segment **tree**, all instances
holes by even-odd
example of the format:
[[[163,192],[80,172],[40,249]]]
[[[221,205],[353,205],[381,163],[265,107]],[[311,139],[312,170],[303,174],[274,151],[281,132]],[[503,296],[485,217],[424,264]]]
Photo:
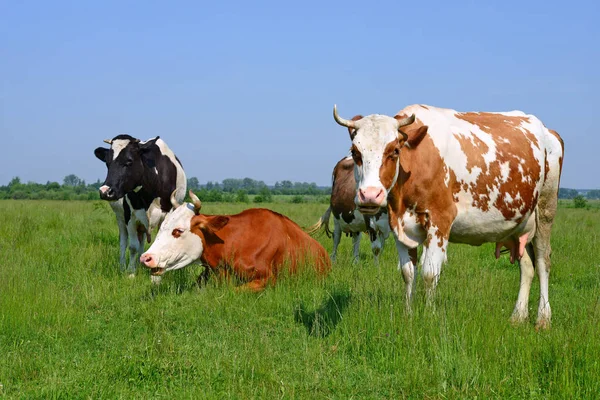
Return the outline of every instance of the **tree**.
[[[65,176],[63,180],[63,185],[66,186],[76,187],[77,186],[85,185],[85,182],[75,175],[74,174],[70,174],[70,175]]]
[[[197,177],[192,177],[188,179],[187,180],[187,188],[196,191],[194,190],[198,190],[200,187],[199,181]]]
[[[8,186],[10,187],[18,185],[22,184],[21,183],[21,181],[19,177],[17,176],[18,177],[13,177],[11,181],[9,182]]]

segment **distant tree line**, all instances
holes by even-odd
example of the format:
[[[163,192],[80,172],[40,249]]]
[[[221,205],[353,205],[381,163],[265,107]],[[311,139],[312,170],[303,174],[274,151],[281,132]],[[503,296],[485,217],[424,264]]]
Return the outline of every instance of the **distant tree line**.
[[[209,191],[213,190],[226,193],[236,193],[241,190],[245,191],[249,195],[265,194],[267,190],[273,195],[326,195],[331,193],[331,187],[318,187],[315,182],[310,183],[306,182],[292,182],[288,180],[281,181],[276,182],[273,186],[269,187],[264,181],[259,181],[249,178],[237,179],[231,178],[225,179],[221,182],[208,181],[205,185],[200,184],[196,176],[188,179],[188,188],[195,190],[199,190],[204,189]]]
[[[259,181],[249,178],[237,179],[231,178],[225,179],[221,182],[210,181],[201,185],[196,177],[192,177],[187,180],[188,188],[193,190],[199,196],[202,201],[213,202],[251,202],[260,203],[273,201],[273,196],[289,196],[289,201],[297,203],[305,202],[307,196],[324,199],[331,193],[331,187],[318,187],[316,183],[284,181],[278,181],[273,186],[269,186],[263,181]],[[59,200],[99,200],[98,188],[103,184],[100,180],[89,184],[75,175],[71,174],[64,177],[62,184],[49,181],[44,184],[32,182],[22,183],[19,177],[14,177],[6,186],[0,186],[0,199],[36,199]],[[578,199],[591,200],[600,199],[600,189],[589,190],[583,195],[577,189],[559,188],[559,199]]]
[[[588,190],[585,194],[581,194],[577,189],[559,188],[559,199],[574,199],[580,197],[582,197],[589,200],[600,199],[600,189],[592,190]]]
[[[332,190],[328,187],[318,187],[315,183],[282,181],[270,187],[263,182],[249,178],[239,179],[228,178],[219,183],[210,181],[201,185],[195,176],[187,180],[188,188],[193,190],[199,196],[202,201],[215,202],[248,202],[252,201],[256,203],[269,202],[273,201],[273,195],[289,195],[289,201],[299,203],[306,201],[304,196],[319,197],[325,198]],[[91,200],[99,200],[98,188],[103,184],[100,180],[90,184],[73,174],[64,177],[62,184],[48,181],[44,184],[32,182],[22,183],[19,177],[14,177],[6,186],[0,186],[0,199]]]
[[[19,177],[15,177],[5,186],[0,186],[0,199],[29,199],[36,200],[40,199],[53,200],[100,200],[98,190],[102,183],[100,180],[91,184],[86,184],[86,182],[75,175],[71,174],[64,177],[62,184],[49,181],[44,184],[32,182],[22,183]]]

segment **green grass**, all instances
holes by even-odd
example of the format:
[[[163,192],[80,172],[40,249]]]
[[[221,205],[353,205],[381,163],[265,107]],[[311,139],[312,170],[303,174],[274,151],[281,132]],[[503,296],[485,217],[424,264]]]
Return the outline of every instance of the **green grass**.
[[[344,237],[331,273],[324,280],[309,272],[285,278],[259,295],[235,291],[233,284],[212,282],[199,289],[194,280],[203,267],[194,266],[166,275],[161,286],[153,287],[145,270],[140,269],[134,280],[118,273],[118,235],[113,213],[104,202],[0,201],[0,398],[273,398],[600,398],[600,209],[560,209],[554,228],[550,297],[554,321],[550,331],[536,332],[534,328],[539,291],[536,277],[530,295],[530,322],[514,327],[508,322],[518,291],[519,271],[505,256],[495,261],[492,244],[479,247],[451,245],[433,309],[426,307],[420,278],[411,316],[403,308],[404,289],[392,240],[388,240],[379,268],[373,264],[367,239],[363,237],[360,265],[351,265],[351,240]],[[305,226],[313,224],[327,206],[314,204],[267,204]],[[236,213],[249,204],[204,204],[205,213]],[[331,251],[332,241],[323,236],[318,239]]]

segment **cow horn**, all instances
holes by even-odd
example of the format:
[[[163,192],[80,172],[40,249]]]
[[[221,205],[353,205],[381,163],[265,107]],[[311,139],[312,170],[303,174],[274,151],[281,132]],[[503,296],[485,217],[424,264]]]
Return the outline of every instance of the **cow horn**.
[[[339,125],[344,126],[351,129],[357,129],[357,125],[356,121],[348,120],[345,119],[340,117],[337,112],[337,107],[335,104],[333,110],[333,115],[335,120]]]
[[[398,121],[398,128],[412,124],[415,120],[415,116],[413,113],[412,115],[403,119],[399,120]]]
[[[104,141],[104,142],[110,145],[112,144],[112,140],[106,139],[102,141]]]
[[[194,211],[196,215],[199,214],[201,207],[201,202],[199,198],[193,193],[191,189],[189,191],[189,195],[194,205]]]
[[[180,206],[180,205],[176,199],[175,197],[176,191],[175,189],[171,194],[170,199],[173,209],[175,209]]]

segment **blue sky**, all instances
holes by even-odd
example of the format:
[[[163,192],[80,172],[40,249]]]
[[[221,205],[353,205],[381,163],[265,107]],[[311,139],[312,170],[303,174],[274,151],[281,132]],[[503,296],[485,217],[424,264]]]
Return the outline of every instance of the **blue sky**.
[[[392,115],[409,104],[422,103],[465,111],[501,111],[519,109],[535,115],[562,135],[566,146],[562,187],[600,188],[600,131],[597,127],[600,103],[600,2],[508,1],[355,2],[351,1],[253,2],[13,1],[0,1],[0,134],[3,150],[0,160],[0,185],[19,175],[22,181],[62,181],[64,176],[73,173],[89,182],[105,178],[105,166],[93,156],[93,149],[120,132],[146,139],[160,134],[183,162],[188,177],[197,176],[200,182],[249,177],[271,184],[278,180],[309,181],[328,186],[333,165],[346,154],[349,144],[347,132],[332,120],[332,104],[337,103],[342,116],[377,113]]]

